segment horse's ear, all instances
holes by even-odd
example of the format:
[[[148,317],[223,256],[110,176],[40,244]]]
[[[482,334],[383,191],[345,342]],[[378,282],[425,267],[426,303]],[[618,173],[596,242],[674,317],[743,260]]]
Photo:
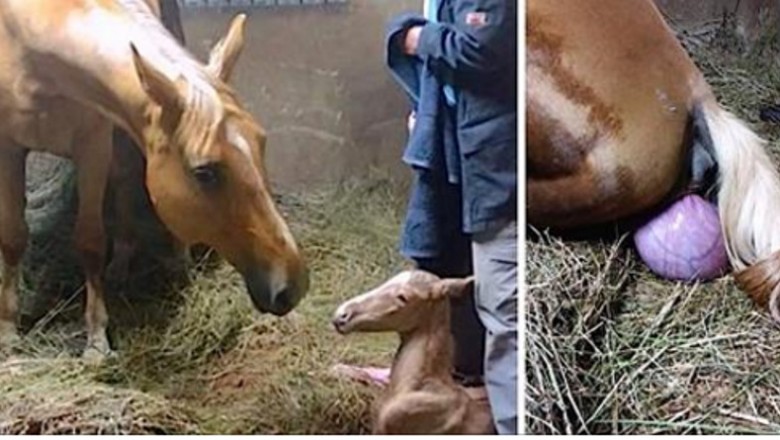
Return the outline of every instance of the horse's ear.
[[[138,51],[134,44],[131,43],[131,50],[136,71],[143,88],[152,100],[157,104],[166,109],[174,106],[179,107],[181,102],[181,95],[176,82],[170,79],[163,73],[143,58]]]
[[[236,63],[244,45],[244,27],[246,15],[242,13],[235,16],[232,21],[225,37],[220,40],[211,51],[207,68],[211,74],[225,82],[229,81]]]
[[[466,278],[447,278],[436,281],[433,288],[434,292],[434,298],[438,299],[441,298],[459,298],[464,297],[473,291],[474,283],[474,276],[470,276]]]
[[[170,79],[141,56],[134,44],[131,43],[131,50],[136,71],[143,88],[152,100],[163,109],[161,124],[168,130],[174,130],[178,123],[183,112],[184,106],[184,99],[181,93],[180,84]]]

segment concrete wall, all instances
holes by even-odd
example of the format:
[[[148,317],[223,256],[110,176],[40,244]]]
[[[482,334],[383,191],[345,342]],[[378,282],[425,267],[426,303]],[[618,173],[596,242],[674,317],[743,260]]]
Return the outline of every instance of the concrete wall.
[[[406,137],[405,128],[406,101],[386,71],[383,62],[384,25],[389,18],[402,11],[420,9],[423,0],[183,0],[182,16],[189,47],[202,57],[226,28],[230,18],[238,11],[248,12],[246,50],[238,67],[235,84],[247,106],[269,132],[268,161],[270,175],[280,188],[293,189],[315,185],[365,173],[371,166],[383,169],[402,178],[409,174],[399,159]],[[776,26],[780,0],[655,0],[670,19],[687,24],[722,18],[724,11],[736,11],[742,33],[750,40],[768,26]],[[218,8],[213,5],[262,4],[287,5],[270,7],[245,6]],[[199,4],[204,6],[190,8],[186,4]]]
[[[366,173],[372,167],[381,168],[402,179],[409,175],[399,160],[406,138],[406,100],[383,66],[385,22],[399,12],[420,9],[423,0],[349,0],[338,4],[239,8],[183,7],[182,18],[188,47],[202,59],[227,28],[229,21],[237,11],[248,12],[246,43],[233,82],[245,104],[269,133],[267,165],[273,181],[279,189],[299,189]]]

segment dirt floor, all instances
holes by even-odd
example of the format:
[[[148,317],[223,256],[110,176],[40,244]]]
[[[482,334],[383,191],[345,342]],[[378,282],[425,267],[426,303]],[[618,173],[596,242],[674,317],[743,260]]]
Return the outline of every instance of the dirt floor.
[[[77,357],[84,342],[81,277],[71,264],[57,261],[70,258],[66,251],[52,252],[54,242],[67,243],[68,221],[63,221],[50,243],[41,235],[33,246],[26,276],[23,304],[28,323],[22,344],[0,355],[0,434],[23,433],[194,433],[247,434],[295,433],[306,434],[365,433],[368,429],[368,410],[377,390],[329,375],[329,367],[340,362],[357,362],[369,365],[388,365],[397,343],[394,335],[342,337],[330,328],[329,317],[340,302],[377,284],[404,266],[398,255],[396,243],[406,188],[380,175],[311,192],[279,196],[279,202],[310,264],[313,288],[295,312],[281,319],[255,313],[237,272],[212,255],[206,254],[187,276],[173,276],[158,266],[135,272],[132,281],[110,295],[108,307],[112,322],[112,338],[119,355],[102,366],[87,365]]]
[[[622,434],[689,433],[726,434],[749,433],[777,433],[780,429],[780,328],[735,287],[731,275],[702,285],[687,285],[661,280],[649,273],[630,246],[630,237],[608,242],[565,242],[540,233],[527,247],[527,388],[525,393],[528,431],[535,433],[618,433]],[[727,16],[725,21],[715,21],[690,30],[677,27],[681,39],[714,88],[722,103],[750,123],[767,140],[774,159],[780,158],[780,131],[777,126],[758,121],[759,110],[764,104],[780,102],[780,70],[776,30],[772,29],[750,49],[742,44]]]

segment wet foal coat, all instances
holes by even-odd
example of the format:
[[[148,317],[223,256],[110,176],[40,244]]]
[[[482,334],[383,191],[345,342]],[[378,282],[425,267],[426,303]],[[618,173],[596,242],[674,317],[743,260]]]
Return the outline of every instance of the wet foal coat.
[[[489,403],[483,389],[467,389],[457,384],[452,377],[453,365],[453,344],[450,332],[449,298],[472,294],[473,279],[441,279],[430,273],[418,270],[402,272],[375,289],[351,299],[340,305],[334,314],[334,325],[340,333],[364,331],[393,331],[399,334],[401,341],[392,365],[390,383],[373,407],[373,433],[378,434],[490,434],[495,432]]]

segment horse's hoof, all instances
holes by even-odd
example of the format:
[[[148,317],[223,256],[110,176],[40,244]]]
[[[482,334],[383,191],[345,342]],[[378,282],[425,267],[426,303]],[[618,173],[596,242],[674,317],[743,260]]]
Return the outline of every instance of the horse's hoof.
[[[7,348],[12,348],[18,345],[21,341],[21,339],[14,323],[8,322],[0,322],[0,348],[6,349]]]
[[[104,348],[102,349],[95,346],[88,346],[84,351],[82,355],[82,359],[88,363],[96,365],[101,364],[105,362],[110,359],[116,358],[116,352],[115,352],[109,348]]]

